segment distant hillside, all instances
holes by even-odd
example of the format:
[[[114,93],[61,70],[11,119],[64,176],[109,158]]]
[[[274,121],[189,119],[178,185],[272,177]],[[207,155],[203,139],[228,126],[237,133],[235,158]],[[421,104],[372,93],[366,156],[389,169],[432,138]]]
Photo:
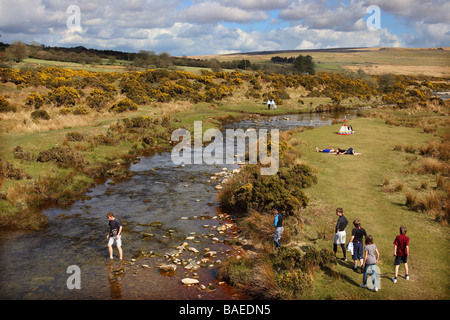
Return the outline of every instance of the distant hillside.
[[[379,48],[357,47],[318,49],[267,51],[226,54],[176,57],[166,53],[157,54],[153,51],[141,50],[137,53],[106,50],[89,49],[82,46],[68,48],[64,47],[51,47],[39,44],[30,44],[28,57],[38,59],[48,65],[54,61],[79,63],[82,68],[88,64],[93,68],[105,64],[122,69],[129,68],[145,69],[154,68],[165,68],[173,66],[184,68],[211,69],[215,71],[222,69],[262,70],[275,73],[286,73],[295,72],[292,67],[292,63],[287,63],[282,61],[291,61],[299,56],[311,56],[315,64],[315,72],[357,72],[361,70],[369,74],[384,74],[389,73],[411,75],[423,75],[441,77],[450,77],[450,47],[436,48]],[[0,42],[0,63],[11,61],[8,57],[7,51],[12,45]],[[40,65],[38,61],[33,60],[33,64]],[[271,59],[275,57],[279,59]]]
[[[267,64],[271,64],[271,58],[275,56],[284,57],[291,57],[300,55],[311,55],[317,65],[316,71],[335,72],[342,72],[347,70],[355,72],[360,69],[370,74],[381,74],[385,73],[406,74],[420,74],[433,76],[446,77],[450,77],[450,47],[436,48],[364,48],[354,47],[350,48],[311,49],[303,50],[294,50],[268,51],[241,53],[215,55],[193,56],[189,58],[204,59],[216,59],[220,61],[224,61],[242,59],[248,59],[252,63]]]

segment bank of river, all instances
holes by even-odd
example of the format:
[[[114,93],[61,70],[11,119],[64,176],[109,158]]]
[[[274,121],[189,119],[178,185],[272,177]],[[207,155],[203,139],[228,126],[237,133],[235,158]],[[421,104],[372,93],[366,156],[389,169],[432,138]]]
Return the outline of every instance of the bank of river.
[[[217,265],[231,254],[240,254],[226,244],[227,240],[236,237],[235,231],[229,227],[232,221],[220,210],[216,196],[216,185],[221,181],[213,178],[225,168],[230,171],[238,168],[237,164],[211,165],[174,165],[169,152],[162,152],[149,157],[142,157],[138,163],[131,164],[132,177],[125,181],[107,181],[90,190],[85,198],[66,208],[48,208],[43,212],[49,219],[48,227],[40,231],[3,231],[0,235],[0,299],[68,299],[243,299],[247,298],[233,288],[217,280]],[[333,118],[342,120],[346,114],[348,120],[357,113],[348,111],[344,114],[300,114],[269,117],[253,121],[245,120],[226,127],[253,128],[275,128],[286,130],[302,126],[319,126],[331,124]],[[116,258],[110,261],[106,245],[108,226],[106,215],[111,210],[124,225],[123,241],[124,259],[122,263]],[[80,267],[80,289],[68,289],[67,281],[71,275],[67,273],[67,268],[73,265]],[[177,271],[163,274],[158,267],[164,264],[177,265]],[[189,287],[181,284],[183,278],[197,279],[200,285]]]

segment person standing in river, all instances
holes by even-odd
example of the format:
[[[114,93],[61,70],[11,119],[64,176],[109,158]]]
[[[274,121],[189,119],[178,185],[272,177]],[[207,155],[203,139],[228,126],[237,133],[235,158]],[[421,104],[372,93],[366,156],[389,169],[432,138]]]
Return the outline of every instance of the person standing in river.
[[[121,235],[123,229],[123,225],[115,218],[113,213],[112,212],[108,212],[107,217],[109,221],[109,225],[110,229],[108,235],[107,234],[108,243],[108,247],[110,258],[111,259],[113,259],[113,250],[112,246],[115,242],[119,253],[119,257],[121,261],[123,258]]]
[[[336,254],[338,249],[338,245],[340,245],[342,249],[343,253],[343,257],[342,259],[343,261],[347,261],[346,256],[346,250],[345,246],[346,240],[346,234],[345,229],[348,223],[348,219],[344,216],[342,208],[337,208],[336,211],[336,215],[339,217],[335,228],[335,233],[333,245],[333,250],[336,258]]]

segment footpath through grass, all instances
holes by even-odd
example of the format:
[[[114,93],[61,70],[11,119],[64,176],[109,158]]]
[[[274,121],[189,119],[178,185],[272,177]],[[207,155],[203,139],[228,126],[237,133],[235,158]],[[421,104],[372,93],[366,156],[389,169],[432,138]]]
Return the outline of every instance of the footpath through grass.
[[[293,138],[302,142],[295,147],[300,149],[303,159],[318,170],[318,184],[304,190],[312,200],[302,219],[305,223],[301,233],[295,241],[310,243],[313,242],[320,247],[332,249],[333,231],[337,219],[335,208],[342,207],[349,222],[347,229],[347,242],[353,228],[352,221],[358,217],[368,234],[372,235],[380,253],[381,289],[376,293],[358,287],[362,282],[362,274],[353,272],[351,254],[347,252],[347,262],[339,261],[336,267],[328,273],[317,276],[312,294],[305,298],[323,299],[449,299],[449,239],[448,226],[442,226],[425,213],[409,211],[404,204],[404,195],[392,197],[381,189],[385,177],[406,175],[408,154],[393,150],[396,145],[408,144],[421,145],[433,137],[417,128],[394,127],[386,125],[383,120],[366,118],[350,121],[356,133],[350,136],[341,136],[337,134],[340,124],[305,131],[294,134]],[[407,226],[410,239],[410,256],[408,262],[410,270],[410,281],[404,280],[404,267],[400,267],[398,283],[394,284],[390,281],[394,271],[393,243],[401,225]],[[323,148],[334,147],[347,148],[352,147],[363,154],[358,156],[346,155],[339,156],[316,152],[315,147]],[[337,256],[343,257],[340,247]]]

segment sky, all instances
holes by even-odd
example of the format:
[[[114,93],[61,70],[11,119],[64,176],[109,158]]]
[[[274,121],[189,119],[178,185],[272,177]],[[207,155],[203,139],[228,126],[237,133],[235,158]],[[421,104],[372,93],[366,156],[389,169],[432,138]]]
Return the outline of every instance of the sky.
[[[450,47],[450,0],[370,0],[366,1],[302,0],[74,0],[0,0],[0,41],[6,43],[21,41],[29,44],[34,41],[47,46],[71,47],[80,46],[104,50],[115,50],[128,52],[153,51],[158,54],[164,52],[174,56],[189,56],[264,51],[335,48],[350,47]]]

